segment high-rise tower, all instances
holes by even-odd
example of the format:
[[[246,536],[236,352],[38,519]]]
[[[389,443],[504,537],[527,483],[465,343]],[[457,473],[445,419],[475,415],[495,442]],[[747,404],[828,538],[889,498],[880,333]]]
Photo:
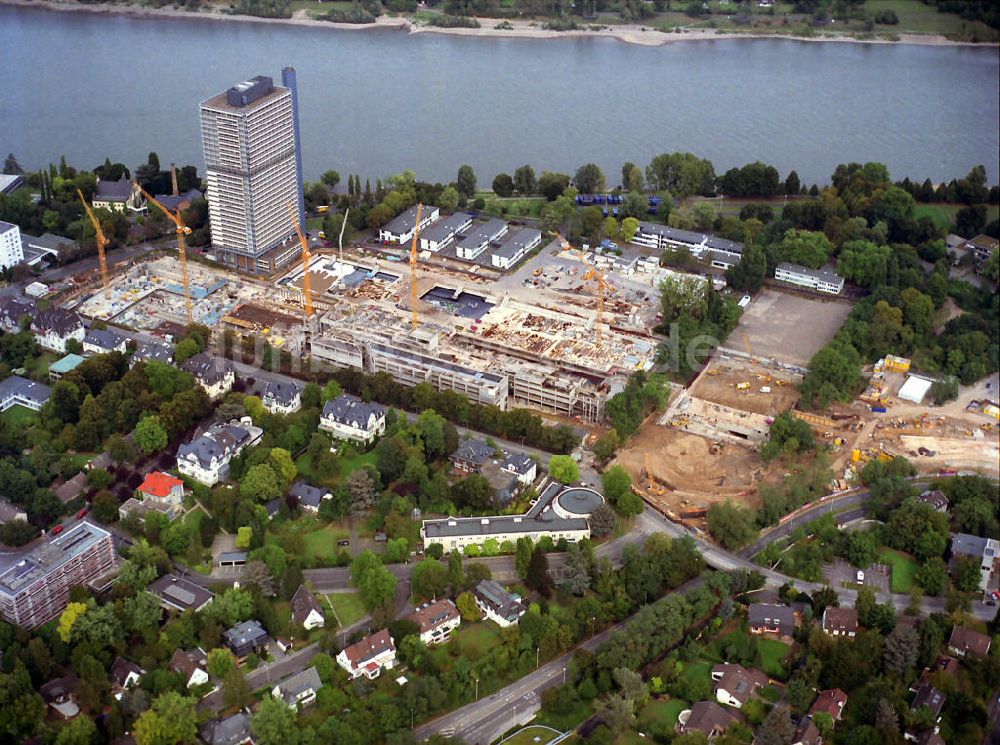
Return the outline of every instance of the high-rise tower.
[[[292,261],[298,254],[299,248],[287,211],[288,202],[298,207],[301,224],[305,223],[294,70],[286,67],[283,71],[284,86],[274,86],[272,78],[261,75],[240,83],[200,104],[202,143],[207,170],[209,212],[213,247],[221,264],[254,274],[267,273]]]

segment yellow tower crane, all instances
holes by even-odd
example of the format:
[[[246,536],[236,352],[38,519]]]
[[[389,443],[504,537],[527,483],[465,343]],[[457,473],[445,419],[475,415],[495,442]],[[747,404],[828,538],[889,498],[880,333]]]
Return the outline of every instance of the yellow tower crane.
[[[289,201],[286,205],[294,227],[302,248],[303,278],[302,292],[303,296],[304,311],[307,318],[311,317],[314,312],[312,301],[309,268],[310,255],[307,241],[301,230],[291,203]]]
[[[193,323],[193,314],[188,275],[186,252],[185,237],[193,232],[186,225],[181,216],[180,209],[175,212],[170,210],[153,198],[146,190],[139,186],[140,191],[148,201],[154,205],[175,224],[178,246],[178,254],[180,262],[187,323]]]
[[[587,269],[582,278],[584,282],[588,282],[592,281],[596,282],[597,296],[597,320],[595,329],[596,331],[596,344],[600,346],[602,333],[601,328],[603,320],[604,295],[606,290],[614,291],[614,287],[606,281],[604,273],[588,263],[584,257],[584,252],[579,252],[581,261]]]
[[[417,248],[422,209],[422,203],[418,203],[413,237],[411,247],[410,255],[411,277],[411,307],[412,313],[411,328],[415,331],[418,325],[417,312]]]
[[[101,226],[84,197],[81,190],[77,188],[77,193],[84,207],[86,213],[95,230],[95,238],[98,251],[99,263],[102,279],[104,299],[109,302],[111,297],[105,255],[105,251],[108,241],[102,230]]]

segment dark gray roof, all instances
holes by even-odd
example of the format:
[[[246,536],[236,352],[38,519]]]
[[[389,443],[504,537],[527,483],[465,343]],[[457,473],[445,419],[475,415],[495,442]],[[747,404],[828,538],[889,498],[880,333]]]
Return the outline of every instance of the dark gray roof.
[[[204,194],[199,190],[194,188],[176,196],[169,194],[159,194],[154,197],[156,201],[169,210],[178,210],[183,202],[191,202],[197,199],[203,198]]]
[[[480,464],[494,457],[495,448],[487,444],[485,441],[473,438],[462,440],[451,458],[472,463]]]
[[[45,333],[51,331],[62,337],[70,334],[84,327],[82,320],[75,312],[56,307],[51,307],[44,310],[38,310],[35,314],[31,326],[36,332]]]
[[[264,505],[270,519],[274,517],[278,514],[281,505],[282,499],[280,497],[267,501]]]
[[[267,380],[262,397],[272,399],[280,404],[287,406],[293,404],[295,400],[301,393],[302,387],[293,381],[277,380]]]
[[[470,224],[472,220],[472,216],[467,213],[459,212],[441,219],[426,228],[421,234],[421,239],[431,242],[441,242],[454,236],[456,232]]]
[[[504,237],[500,246],[493,251],[494,255],[506,258],[510,258],[521,252],[530,244],[541,237],[541,232],[535,229],[530,228],[527,228],[511,233]]]
[[[185,361],[181,366],[182,369],[193,374],[200,380],[209,385],[217,384],[224,379],[231,368],[228,361],[203,352],[193,356]]]
[[[315,667],[310,667],[282,681],[277,684],[282,698],[289,706],[294,705],[299,695],[304,694],[311,690],[315,692],[322,688],[322,683]]]
[[[779,627],[783,630],[791,630],[794,625],[794,610],[786,605],[754,603],[748,607],[748,620],[751,627],[758,626]]]
[[[558,506],[563,510],[572,515],[585,516],[589,515],[605,503],[602,495],[590,488],[570,488],[561,492],[556,499]]]
[[[704,239],[704,244],[707,248],[730,254],[742,254],[743,250],[743,244],[715,236],[710,235],[706,235]]]
[[[290,485],[289,494],[296,497],[300,505],[318,508],[324,496],[330,493],[328,490],[319,488],[312,486],[301,480]]]
[[[195,583],[171,573],[161,576],[148,586],[147,590],[160,598],[162,603],[181,611],[191,609],[197,610],[213,599],[215,594]]]
[[[207,745],[239,745],[251,736],[250,725],[250,717],[242,711],[223,719],[209,720],[200,726],[198,732],[200,738]]]
[[[777,265],[775,269],[782,269],[789,272],[806,276],[816,279],[831,282],[838,282],[843,280],[832,268],[825,266],[818,269],[813,269],[788,262],[782,262]]]
[[[494,236],[506,229],[507,225],[505,221],[498,218],[492,218],[484,223],[474,223],[457,244],[457,248],[467,248],[474,249],[480,247],[483,243],[494,239]]]
[[[417,205],[407,209],[384,226],[383,230],[396,234],[402,234],[408,232],[413,229],[416,223]],[[422,208],[421,217],[421,221],[426,220],[429,214],[438,209],[433,206],[426,205]]]
[[[491,579],[487,579],[480,582],[475,588],[475,595],[485,604],[491,607],[496,614],[510,622],[514,621],[524,614],[525,608],[519,597],[508,592],[497,582]]]
[[[503,461],[501,465],[503,469],[522,475],[527,474],[535,464],[535,461],[529,456],[523,453],[517,452],[508,455]]]
[[[294,594],[291,600],[292,616],[293,621],[298,624],[303,624],[314,609],[317,612],[322,616],[322,609],[315,597],[304,585],[300,585]]]
[[[741,721],[740,715],[732,710],[725,708],[713,701],[699,701],[692,705],[689,716],[683,726],[684,732],[698,731],[703,733],[707,736],[712,736],[718,732],[727,729],[732,723]]]
[[[988,542],[986,538],[981,537],[969,534],[959,533],[952,536],[951,547],[952,555],[968,556],[980,559],[987,550]]]
[[[15,225],[15,224],[0,220],[0,234],[2,234],[12,230],[17,230],[20,232],[19,226]]]
[[[215,423],[203,433],[189,442],[179,446],[177,453],[178,458],[186,458],[189,454],[193,454],[201,466],[206,468],[210,467],[213,457],[218,459],[231,454],[251,439],[251,433],[238,424]]]
[[[267,638],[268,634],[258,621],[252,619],[243,622],[225,631],[223,635],[226,642],[234,646],[242,646],[248,644],[256,645],[262,643]]]
[[[705,238],[704,234],[691,231],[674,228],[664,225],[644,221],[640,221],[639,232],[661,236],[666,239],[694,246],[700,245]]]
[[[44,233],[40,236],[36,237],[28,235],[22,237],[27,239],[27,243],[30,247],[58,254],[61,249],[65,246],[71,246],[75,243],[72,239],[50,233]]]
[[[13,396],[30,401],[40,406],[47,402],[51,394],[51,388],[46,385],[32,381],[16,375],[12,375],[0,382],[0,400]]]
[[[115,349],[128,339],[112,329],[90,329],[84,339],[84,343],[90,344],[110,351]]]
[[[144,361],[155,360],[169,365],[173,359],[173,348],[164,342],[150,341],[139,343],[133,356],[133,360]]]
[[[17,328],[20,320],[24,315],[34,316],[36,312],[36,306],[34,301],[24,298],[5,296],[0,299],[0,324],[9,329],[13,330]]]
[[[108,201],[127,201],[133,195],[133,187],[131,182],[123,177],[119,181],[98,180],[95,198]]]
[[[922,706],[927,706],[931,711],[935,717],[939,716],[942,710],[946,697],[944,694],[932,686],[925,684],[918,689],[911,705],[911,711],[915,711]]]
[[[707,259],[711,262],[718,262],[729,266],[733,266],[739,263],[739,258],[728,253],[713,250],[708,252]]]
[[[322,414],[323,418],[331,418],[337,422],[355,427],[366,428],[371,417],[379,418],[385,415],[385,408],[375,403],[365,402],[347,393],[337,398],[327,402],[324,406]]]
[[[124,686],[128,676],[132,673],[141,676],[143,672],[141,668],[136,664],[121,657],[117,657],[111,668],[109,676],[112,681],[120,686]]]

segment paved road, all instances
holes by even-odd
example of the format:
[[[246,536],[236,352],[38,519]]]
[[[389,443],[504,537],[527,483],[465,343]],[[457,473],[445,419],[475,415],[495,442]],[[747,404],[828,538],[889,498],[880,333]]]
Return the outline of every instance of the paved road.
[[[287,677],[306,669],[314,656],[320,652],[319,645],[314,643],[295,651],[279,660],[267,664],[263,664],[245,676],[250,690],[256,690],[264,686],[270,686]],[[220,689],[201,699],[198,704],[198,709],[202,711],[218,711],[223,708],[222,693]]]

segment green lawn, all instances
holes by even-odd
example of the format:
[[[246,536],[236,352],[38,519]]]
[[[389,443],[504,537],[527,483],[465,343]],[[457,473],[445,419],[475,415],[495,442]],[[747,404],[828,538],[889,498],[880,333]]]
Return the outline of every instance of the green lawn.
[[[450,644],[453,649],[457,649],[459,655],[465,658],[476,659],[486,653],[490,647],[497,643],[499,638],[498,628],[494,625],[489,623],[478,623],[474,624],[462,624],[454,634]]]
[[[37,425],[40,421],[38,413],[26,407],[19,405],[15,405],[3,412],[3,420],[10,426],[12,430],[23,431],[31,428]]]
[[[375,450],[365,453],[359,454],[349,458],[342,458],[340,462],[341,466],[340,479],[346,478],[352,472],[365,465],[375,466],[377,458]]]
[[[929,216],[938,228],[947,229],[954,224],[956,213],[965,206],[961,204],[939,203],[918,203],[915,208],[915,217]],[[987,205],[987,222],[997,219],[1000,214],[1000,205]]]
[[[541,711],[535,719],[534,723],[545,725],[561,731],[566,731],[574,729],[586,720],[593,712],[592,705],[588,702],[578,701],[571,712],[564,714],[551,714]]]
[[[672,731],[680,712],[689,707],[688,703],[680,699],[671,699],[667,700],[657,699],[649,702],[639,713],[638,720],[640,731],[648,731],[655,728],[654,731],[665,732]]]
[[[364,617],[367,613],[359,593],[351,591],[326,594],[326,599],[335,611],[341,627],[348,626]]]
[[[377,456],[375,451],[367,452],[340,459],[340,475],[331,479],[322,479],[316,475],[312,468],[311,458],[308,453],[304,453],[295,461],[299,473],[311,484],[332,487],[348,476],[351,472],[364,465],[375,465]]]
[[[787,672],[782,662],[789,652],[789,646],[777,640],[763,638],[759,640],[759,647],[761,656],[763,671],[773,678],[783,679],[787,676]]]
[[[321,566],[333,564],[339,551],[337,544],[339,540],[349,538],[349,530],[342,524],[337,522],[326,524],[312,518],[305,517],[282,523],[275,523],[268,531],[266,542],[275,544],[302,557],[307,563]]]
[[[710,679],[712,664],[707,662],[699,661],[693,661],[691,662],[683,662],[681,674],[684,678],[690,682],[694,682],[703,679]]]
[[[891,566],[891,589],[893,593],[908,593],[914,584],[914,579],[919,566],[913,557],[905,553],[889,548],[883,548],[878,555],[878,561]]]
[[[506,739],[502,740],[502,745],[546,745],[561,735],[557,733],[546,727],[532,725],[523,729]]]

